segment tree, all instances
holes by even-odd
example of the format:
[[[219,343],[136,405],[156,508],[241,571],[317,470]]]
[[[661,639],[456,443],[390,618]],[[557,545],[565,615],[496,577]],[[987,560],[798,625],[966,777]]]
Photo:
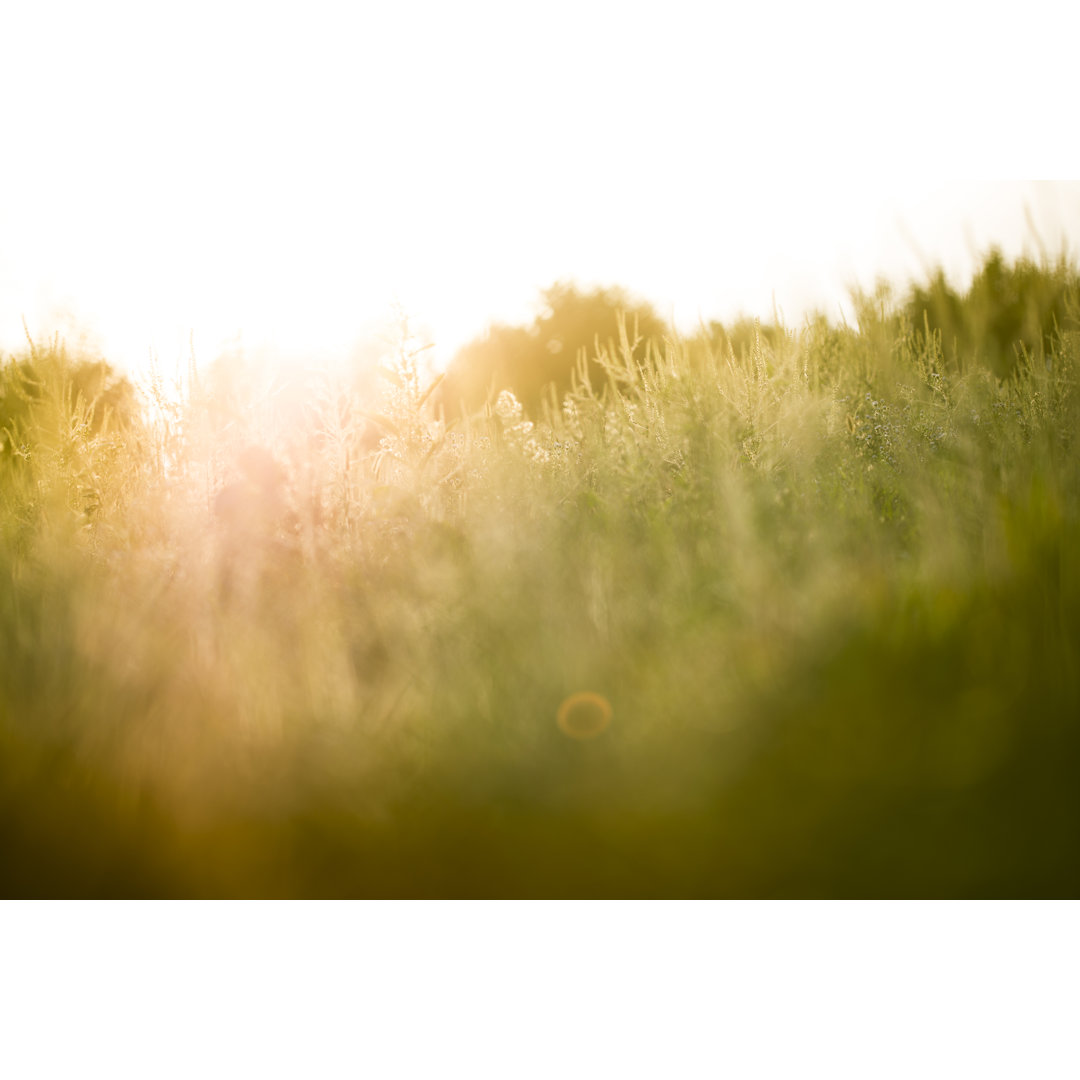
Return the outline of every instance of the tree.
[[[619,342],[619,319],[624,316],[632,345],[635,329],[638,338],[633,357],[642,361],[649,341],[659,346],[668,329],[649,304],[630,300],[621,288],[599,288],[584,293],[572,284],[559,282],[542,292],[543,309],[529,327],[492,326],[485,335],[464,346],[453,360],[439,389],[439,399],[448,415],[478,410],[492,395],[509,388],[532,416],[538,416],[552,387],[560,398],[571,386],[582,350],[589,366],[590,378],[601,382],[604,375],[596,359],[596,347]]]

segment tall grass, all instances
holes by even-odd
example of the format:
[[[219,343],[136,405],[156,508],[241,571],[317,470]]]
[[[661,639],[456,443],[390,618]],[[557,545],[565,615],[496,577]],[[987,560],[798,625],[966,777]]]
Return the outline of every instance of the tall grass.
[[[1080,677],[1080,328],[1075,290],[1069,314],[1037,351],[1020,347],[1005,378],[973,352],[959,363],[930,321],[881,295],[860,300],[857,329],[813,319],[801,329],[635,343],[632,325],[582,359],[572,391],[531,416],[506,392],[475,415],[447,423],[408,332],[384,362],[381,400],[318,374],[270,383],[236,365],[189,373],[179,393],[151,379],[138,416],[90,423],[96,402],[71,391],[72,362],[55,341],[0,368],[11,415],[0,461],[0,872],[6,894],[507,896],[1070,895],[1078,888]],[[276,461],[275,479],[259,480],[249,447]]]

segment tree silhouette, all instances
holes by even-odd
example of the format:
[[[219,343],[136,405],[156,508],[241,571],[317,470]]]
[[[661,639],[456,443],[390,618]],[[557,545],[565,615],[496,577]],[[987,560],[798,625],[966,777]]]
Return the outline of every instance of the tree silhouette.
[[[485,335],[464,346],[454,358],[439,389],[439,399],[448,416],[478,410],[492,395],[509,388],[532,416],[537,416],[552,388],[560,398],[571,386],[580,355],[584,351],[591,379],[602,381],[603,373],[596,359],[596,347],[619,341],[619,318],[625,315],[628,334],[639,339],[634,351],[634,359],[643,360],[649,340],[659,345],[668,329],[649,304],[630,300],[621,288],[600,288],[585,292],[570,283],[558,282],[542,293],[543,309],[529,327],[492,326]]]

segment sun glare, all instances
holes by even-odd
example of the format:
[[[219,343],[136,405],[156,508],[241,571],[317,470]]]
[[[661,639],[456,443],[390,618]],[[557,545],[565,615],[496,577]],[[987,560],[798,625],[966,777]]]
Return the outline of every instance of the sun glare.
[[[1015,254],[1042,241],[1052,253],[1080,229],[1080,184],[972,184],[902,166],[869,104],[857,96],[847,103],[861,137],[831,140],[811,167],[813,110],[839,104],[836,78],[811,78],[800,45],[815,21],[795,17],[789,32],[744,13],[726,22],[676,3],[649,27],[611,18],[603,5],[586,4],[525,21],[487,4],[469,4],[452,16],[431,4],[405,5],[340,26],[334,9],[315,5],[301,26],[239,3],[194,8],[184,17],[145,14],[132,25],[125,6],[106,3],[94,18],[72,11],[50,22],[48,4],[24,6],[12,27],[23,44],[9,56],[3,79],[35,86],[6,136],[22,153],[22,167],[5,170],[2,204],[0,347],[18,348],[24,317],[32,334],[48,336],[66,322],[95,338],[112,361],[130,370],[187,357],[192,339],[204,359],[243,343],[293,356],[349,356],[398,305],[427,330],[440,364],[493,321],[526,323],[539,291],[558,280],[627,287],[687,331],[703,319],[780,314],[794,325],[813,307],[839,318],[850,285],[921,274],[938,261],[962,276],[992,242]],[[785,77],[763,77],[752,54],[724,47],[720,65],[713,43],[752,39],[767,29]],[[876,108],[925,112],[918,90],[892,79]],[[62,73],[43,84],[37,68]],[[832,70],[821,55],[814,72]]]

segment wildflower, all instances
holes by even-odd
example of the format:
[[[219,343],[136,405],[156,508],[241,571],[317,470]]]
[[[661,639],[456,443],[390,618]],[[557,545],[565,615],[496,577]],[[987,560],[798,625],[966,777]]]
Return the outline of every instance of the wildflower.
[[[508,390],[502,390],[499,395],[495,407],[496,415],[505,423],[519,423],[523,417],[523,407],[514,394]]]

